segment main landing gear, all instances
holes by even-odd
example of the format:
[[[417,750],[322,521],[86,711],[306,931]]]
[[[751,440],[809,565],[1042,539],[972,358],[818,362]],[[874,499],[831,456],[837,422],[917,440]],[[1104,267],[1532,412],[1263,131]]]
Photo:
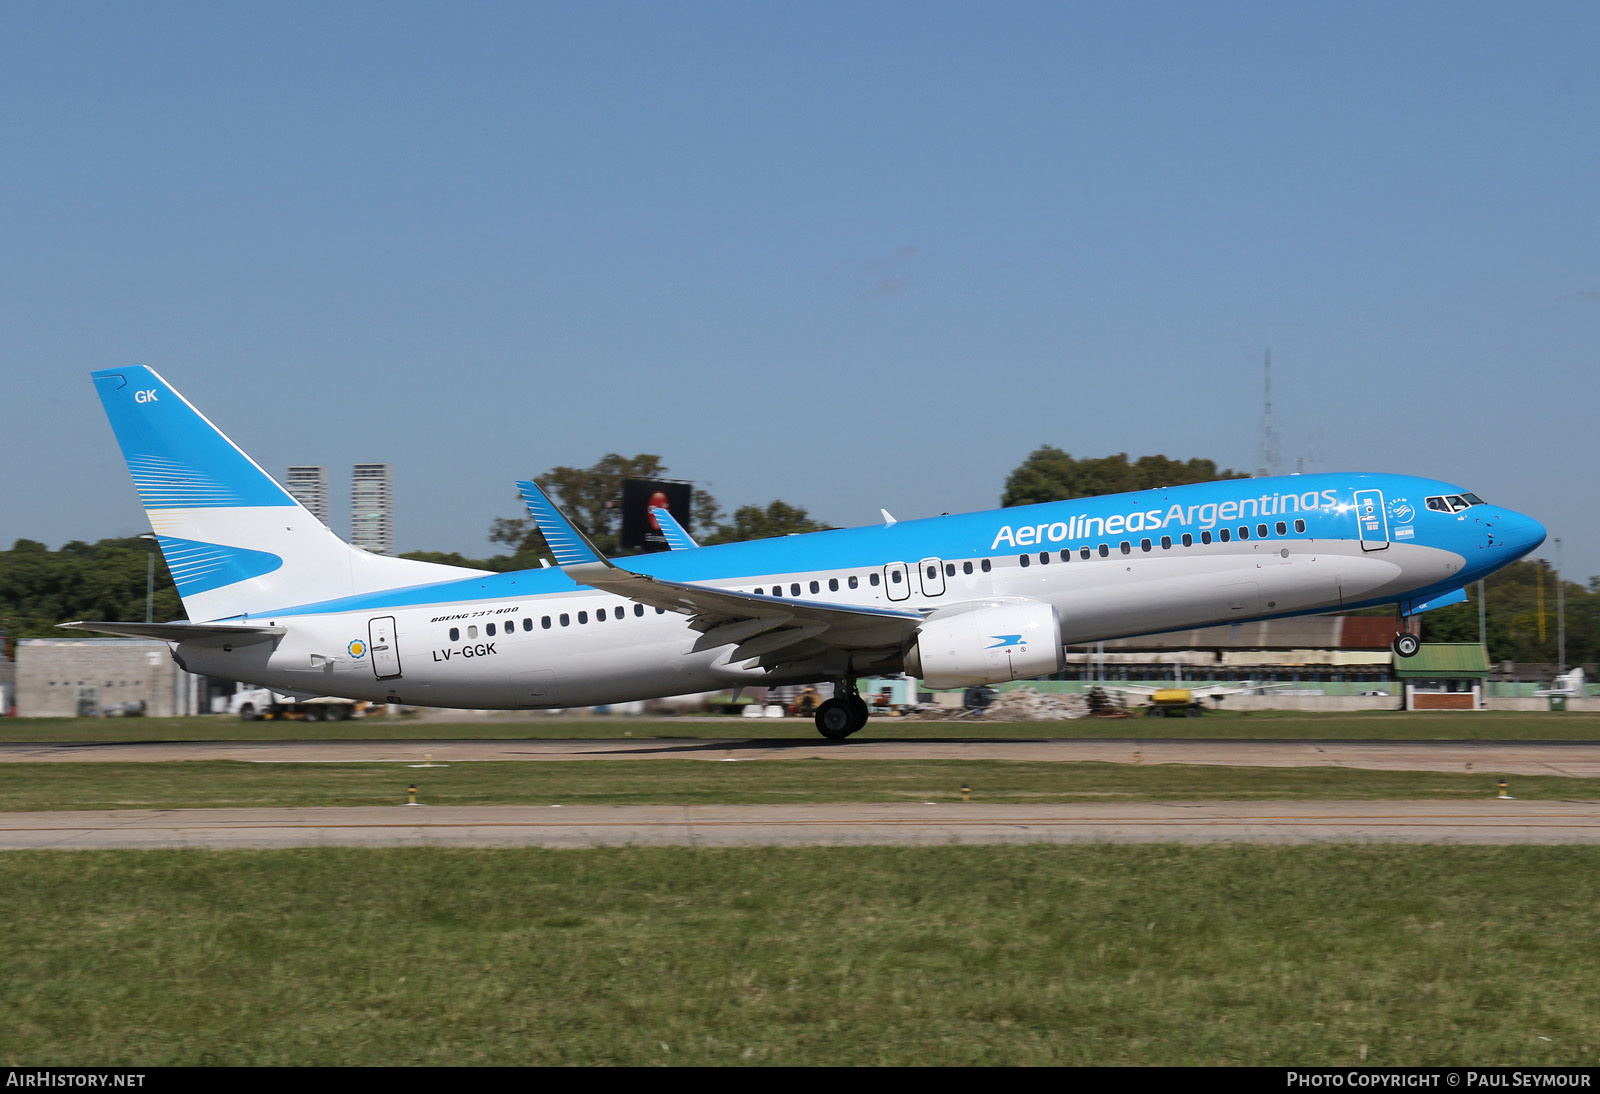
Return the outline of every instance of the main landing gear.
[[[868,708],[854,687],[854,681],[841,681],[836,683],[835,697],[823,702],[816,710],[815,723],[820,733],[829,740],[841,741],[863,728],[868,720]]]

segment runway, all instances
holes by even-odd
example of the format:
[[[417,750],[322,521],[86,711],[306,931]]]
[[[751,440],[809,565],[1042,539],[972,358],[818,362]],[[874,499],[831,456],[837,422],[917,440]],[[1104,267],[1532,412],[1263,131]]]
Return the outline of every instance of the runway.
[[[1489,800],[1478,802],[1399,801],[1383,802],[1128,803],[1039,806],[924,804],[748,806],[526,806],[148,810],[0,814],[0,850],[204,848],[220,850],[331,846],[527,847],[570,848],[625,845],[713,847],[1128,842],[1319,844],[1337,842],[1432,844],[1600,844],[1600,802]]]
[[[169,762],[191,760],[225,760],[265,763],[417,763],[430,755],[435,762],[544,761],[687,759],[752,761],[811,758],[900,760],[913,759],[995,760],[1026,762],[1093,762],[1284,767],[1336,766],[1377,770],[1465,771],[1470,763],[1476,771],[1506,774],[1600,777],[1600,743],[1582,742],[1116,739],[903,739],[863,737],[840,743],[784,738],[667,738],[639,739],[169,742],[98,744],[0,744],[0,762]]]

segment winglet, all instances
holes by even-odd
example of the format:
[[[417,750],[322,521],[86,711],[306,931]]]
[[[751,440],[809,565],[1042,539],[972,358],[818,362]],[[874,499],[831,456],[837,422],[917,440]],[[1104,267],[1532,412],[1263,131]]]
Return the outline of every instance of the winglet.
[[[670,550],[680,550],[696,548],[698,544],[678,522],[668,508],[652,506],[649,510],[665,540]]]
[[[603,561],[602,557],[589,540],[548,497],[537,484],[530,481],[519,481],[517,485],[527,508],[554,554],[557,565],[562,566]]]

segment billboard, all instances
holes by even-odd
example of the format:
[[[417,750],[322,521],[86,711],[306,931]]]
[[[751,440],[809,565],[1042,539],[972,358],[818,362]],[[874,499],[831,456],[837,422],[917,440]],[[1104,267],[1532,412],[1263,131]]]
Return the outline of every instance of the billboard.
[[[668,546],[658,526],[649,511],[651,507],[665,507],[685,529],[690,528],[692,483],[641,479],[624,479],[622,483],[620,549],[650,552],[667,550]]]

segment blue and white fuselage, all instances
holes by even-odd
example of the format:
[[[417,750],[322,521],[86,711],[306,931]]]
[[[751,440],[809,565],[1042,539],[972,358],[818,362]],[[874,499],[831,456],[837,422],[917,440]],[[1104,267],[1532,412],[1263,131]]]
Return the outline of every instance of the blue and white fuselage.
[[[1326,474],[1224,481],[608,560],[574,549],[559,567],[492,574],[367,555],[338,541],[153,372],[136,367],[96,373],[97,384],[193,623],[157,626],[187,669],[283,690],[422,705],[525,709],[619,702],[748,684],[799,683],[909,670],[937,688],[1036,676],[1058,670],[1064,645],[1185,628],[1398,603],[1406,613],[1458,601],[1463,587],[1529,553],[1546,535],[1540,523],[1441,481],[1389,474]],[[152,633],[152,628],[126,625],[118,633]]]

